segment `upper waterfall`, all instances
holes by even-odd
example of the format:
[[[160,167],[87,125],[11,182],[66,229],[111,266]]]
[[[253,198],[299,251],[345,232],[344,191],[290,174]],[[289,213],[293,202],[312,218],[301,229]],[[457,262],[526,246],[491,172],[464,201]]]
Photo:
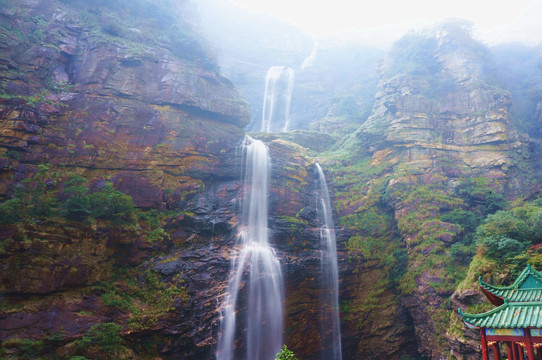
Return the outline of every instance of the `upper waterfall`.
[[[271,66],[267,72],[266,77],[263,104],[261,127],[261,132],[285,132],[289,130],[290,116],[290,109],[292,96],[294,85],[295,71],[289,67],[283,66]]]

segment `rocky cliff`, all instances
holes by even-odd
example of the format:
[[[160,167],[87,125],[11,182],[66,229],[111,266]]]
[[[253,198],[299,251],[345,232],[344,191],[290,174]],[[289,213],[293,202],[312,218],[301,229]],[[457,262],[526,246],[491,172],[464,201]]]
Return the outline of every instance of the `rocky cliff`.
[[[2,94],[0,111],[2,223],[0,336],[4,355],[34,357],[44,352],[64,358],[80,354],[94,357],[105,351],[112,357],[134,358],[134,353],[161,354],[176,358],[209,353],[217,298],[221,295],[228,268],[227,258],[205,258],[210,251],[219,254],[232,238],[237,217],[230,203],[238,197],[239,181],[236,156],[249,116],[248,106],[230,82],[217,73],[213,59],[190,21],[190,3],[148,2],[65,2],[51,1],[7,1],[2,4],[1,69]],[[116,333],[121,334],[113,350],[99,340]]]
[[[220,305],[225,293],[244,184],[240,181],[241,145],[250,116],[248,105],[229,80],[221,76],[214,54],[198,29],[193,3],[186,1],[119,1],[4,0],[0,12],[0,355],[9,358],[114,358],[213,359],[219,331]],[[506,201],[535,195],[539,188],[536,154],[540,113],[539,51],[515,52],[536,76],[518,86],[522,71],[512,65],[504,78],[499,70],[507,65],[470,36],[468,24],[453,22],[402,37],[379,64],[379,84],[370,70],[382,53],[350,44],[321,44],[314,62],[299,73],[298,102],[291,104],[297,127],[313,129],[282,134],[254,134],[269,146],[272,165],[269,218],[270,234],[286,280],[286,344],[302,359],[318,358],[323,344],[319,327],[320,261],[316,199],[319,186],[315,158],[322,164],[328,177],[337,222],[343,354],[345,359],[400,359],[406,357],[474,359],[478,356],[476,334],[466,331],[455,315],[456,306],[483,306],[472,280],[477,274],[489,275],[495,263],[474,256],[473,232],[480,219],[505,207]],[[251,91],[249,101],[261,101],[266,66],[302,64],[314,44],[298,31],[294,40],[285,45],[283,39],[252,58],[259,62],[266,52],[281,49],[267,64],[229,58],[224,69],[244,91],[253,88],[261,74],[261,91]],[[511,265],[497,270],[496,278],[503,282]]]
[[[103,358],[186,358],[213,359],[218,336],[221,300],[225,293],[243,188],[241,177],[241,145],[249,115],[248,107],[230,82],[219,74],[214,58],[197,31],[190,2],[69,2],[47,0],[18,2],[7,0],[1,10],[2,34],[1,41],[0,180],[1,201],[0,239],[1,277],[0,338],[2,356],[15,359],[41,356]],[[270,225],[286,279],[288,331],[294,334],[289,344],[305,358],[317,358],[321,345],[318,335],[319,268],[319,240],[315,212],[317,177],[314,162],[300,146],[280,139],[267,139],[273,164],[270,217]],[[306,344],[306,334],[313,335],[310,344]]]
[[[400,337],[407,329],[409,317],[414,327],[418,352],[426,358],[443,359],[450,355],[448,328],[454,317],[450,297],[465,273],[469,260],[458,254],[457,249],[470,241],[464,235],[469,231],[456,218],[464,210],[474,218],[480,214],[496,211],[503,206],[505,197],[512,198],[529,191],[532,182],[526,138],[520,138],[509,113],[511,95],[500,86],[493,71],[493,64],[489,51],[471,39],[466,23],[444,23],[431,30],[407,35],[396,43],[381,66],[381,78],[372,114],[354,135],[343,141],[342,146],[329,155],[327,165],[334,169],[337,204],[342,224],[352,232],[347,245],[350,257],[362,259],[360,274],[368,271],[364,285],[348,313],[355,318],[360,332],[371,338],[381,339],[394,334],[393,344],[408,344],[409,337]],[[371,351],[379,348],[380,354],[372,354],[362,347],[358,350],[367,357],[394,358],[392,347],[371,347]],[[378,264],[378,276],[368,280],[373,265]],[[366,310],[376,311],[380,316],[371,319]]]

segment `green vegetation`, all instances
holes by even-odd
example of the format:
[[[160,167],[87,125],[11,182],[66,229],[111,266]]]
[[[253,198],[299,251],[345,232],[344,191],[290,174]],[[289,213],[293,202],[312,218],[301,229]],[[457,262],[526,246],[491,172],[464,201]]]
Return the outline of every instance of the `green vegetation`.
[[[540,201],[536,201],[531,203],[524,203],[518,204],[509,211],[499,211],[488,216],[481,225],[477,228],[476,233],[477,245],[484,253],[488,258],[499,261],[508,261],[525,252],[528,247],[542,240],[540,226],[542,222],[542,205]]]
[[[0,358],[12,360],[20,359],[43,360],[55,360],[60,358],[54,355],[54,349],[61,345],[65,344],[64,338],[62,333],[54,333],[41,340],[14,338],[7,340],[0,344]],[[7,356],[8,350],[9,349],[10,356]]]
[[[100,358],[107,360],[115,360],[121,358],[134,358],[129,356],[130,350],[124,346],[125,342],[121,334],[123,327],[112,322],[95,324],[89,329],[81,339],[75,341],[74,344],[78,353],[82,353],[84,355],[91,354],[89,355],[99,354]],[[76,356],[75,358],[79,357],[85,359],[85,356]]]
[[[0,204],[0,224],[13,224],[19,222],[28,222],[34,219],[47,219],[61,215],[72,221],[83,221],[91,218],[105,220],[120,224],[134,224],[136,220],[136,210],[131,197],[113,188],[112,184],[108,183],[100,190],[92,192],[86,186],[87,179],[73,173],[67,177],[59,172],[52,172],[50,166],[45,164],[39,164],[35,175],[23,181],[17,189],[14,198],[7,200]],[[65,181],[64,189],[59,185]]]
[[[542,269],[542,248],[532,246],[541,242],[540,233],[540,220],[542,216],[542,200],[538,199],[531,202],[517,201],[513,203],[505,210],[500,210],[484,218],[481,223],[473,233],[477,250],[476,254],[470,263],[467,272],[457,287],[457,291],[461,292],[478,287],[478,277],[483,276],[484,280],[496,285],[509,285],[509,281],[517,277],[527,264],[531,264],[534,268]],[[489,310],[490,306],[484,302],[471,304],[467,310],[471,313],[478,313]]]
[[[395,75],[400,74],[425,75],[433,76],[438,73],[441,67],[435,55],[438,44],[436,38],[428,34],[416,33],[412,33],[403,37],[394,44],[390,52],[389,58],[394,60],[389,66],[389,68],[387,76],[391,78]]]
[[[0,87],[0,99],[17,99],[25,101],[27,105],[33,106],[37,106],[41,104],[45,104],[65,106],[65,104],[49,99],[45,98],[50,94],[48,90],[42,90],[37,93],[33,95],[28,96],[11,94],[6,93],[4,87]]]
[[[100,284],[97,288],[102,291],[101,299],[107,306],[121,310],[130,314],[128,321],[131,329],[136,330],[153,327],[158,321],[170,312],[174,310],[173,305],[177,300],[183,301],[187,301],[187,295],[183,285],[183,281],[180,274],[174,276],[170,282],[164,282],[159,278],[159,274],[151,270],[146,270],[142,272],[141,269],[122,267],[117,267],[111,280]]]
[[[284,345],[280,352],[276,355],[275,360],[298,360],[298,359],[293,352],[288,349],[286,345]]]

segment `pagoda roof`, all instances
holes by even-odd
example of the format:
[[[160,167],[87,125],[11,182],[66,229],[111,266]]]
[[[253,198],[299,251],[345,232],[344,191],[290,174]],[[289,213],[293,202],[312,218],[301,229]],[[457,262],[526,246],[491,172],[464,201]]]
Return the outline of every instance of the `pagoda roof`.
[[[483,328],[498,328],[502,329],[519,328],[542,328],[542,302],[509,302],[505,300],[504,304],[485,313],[479,314],[466,314],[460,308],[458,311],[466,324],[473,326]]]
[[[480,276],[479,281],[480,287],[492,303],[499,305],[503,304],[503,299],[507,299],[511,302],[525,302],[542,301],[542,273],[537,271],[529,265],[528,265],[516,279],[512,285],[508,286],[497,286],[491,285],[483,281]],[[496,301],[495,297],[502,301],[495,303]]]

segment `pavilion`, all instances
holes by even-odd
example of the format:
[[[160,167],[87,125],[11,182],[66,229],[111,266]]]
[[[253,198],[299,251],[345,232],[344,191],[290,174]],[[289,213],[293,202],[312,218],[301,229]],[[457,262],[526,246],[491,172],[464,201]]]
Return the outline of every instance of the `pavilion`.
[[[495,360],[500,360],[500,344],[505,345],[507,354],[509,360],[542,360],[542,274],[528,264],[512,285],[504,287],[490,285],[479,279],[481,289],[491,303],[498,307],[484,313],[474,315],[465,313],[459,308],[459,313],[468,327],[480,329],[481,338],[482,360],[489,360],[489,349],[492,348]]]

